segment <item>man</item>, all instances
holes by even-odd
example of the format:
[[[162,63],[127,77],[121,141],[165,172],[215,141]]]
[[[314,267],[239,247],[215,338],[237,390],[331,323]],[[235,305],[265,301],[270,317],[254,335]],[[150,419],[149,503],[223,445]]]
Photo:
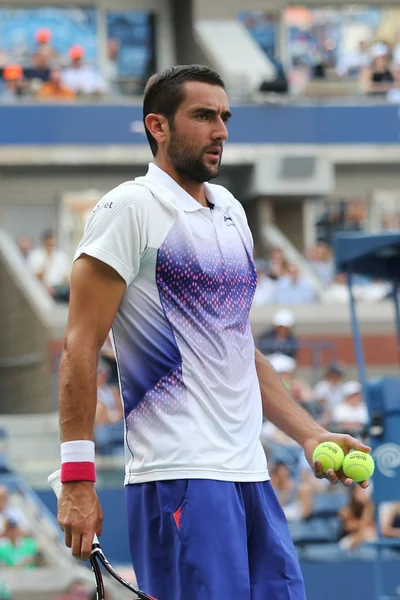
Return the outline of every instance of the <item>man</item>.
[[[287,272],[277,281],[276,288],[275,302],[278,304],[303,304],[316,302],[317,297],[311,281],[306,277],[300,274],[300,270],[296,264],[289,264],[287,268]]]
[[[361,432],[368,423],[368,411],[362,397],[362,389],[361,384],[357,381],[349,381],[344,384],[342,388],[343,397],[343,401],[335,405],[332,412],[332,420],[342,431],[357,432]]]
[[[4,485],[0,485],[0,538],[6,534],[7,524],[10,520],[16,523],[25,536],[28,532],[28,523],[26,518],[22,511],[19,507],[13,506],[10,503],[10,496],[8,488]]]
[[[332,409],[343,400],[343,387],[344,369],[340,364],[332,363],[328,367],[322,380],[317,383],[313,392],[313,398],[319,409],[320,416],[319,421],[324,424],[330,423],[332,418]]]
[[[139,585],[158,600],[192,600],[226,598],[301,600],[305,598],[301,572],[282,511],[272,490],[259,436],[262,424],[261,401],[266,418],[291,435],[303,447],[310,463],[314,448],[324,440],[336,441],[345,448],[369,449],[349,436],[330,434],[312,420],[288,395],[269,363],[255,350],[248,316],[256,284],[252,242],[242,207],[225,188],[205,183],[218,176],[230,112],[224,85],[218,74],[204,66],[173,67],[149,79],[144,96],[144,123],[154,159],[146,176],[119,186],[97,205],[89,219],[73,267],[69,318],[60,371],[60,414],[62,445],[62,487],[57,518],[74,557],[89,558],[94,531],[101,534],[102,513],[95,490],[93,429],[96,407],[96,371],[98,354],[112,326],[126,419],[126,495],[131,554]],[[327,472],[330,482],[352,483],[342,473]],[[321,464],[315,464],[316,477],[322,477]]]
[[[63,71],[62,80],[63,86],[78,95],[82,95],[103,94],[108,90],[104,80],[98,72],[90,66],[84,65],[83,61],[85,56],[85,50],[82,46],[76,45],[70,48],[68,54],[71,61],[70,66]]]
[[[259,350],[265,355],[280,353],[284,354],[292,358],[296,359],[298,348],[298,341],[294,333],[295,319],[294,315],[290,310],[284,309],[280,309],[274,316],[272,320],[273,328],[268,330],[259,337],[257,344]]]
[[[57,247],[57,241],[54,232],[50,229],[43,232],[41,236],[42,243],[42,247],[32,251],[29,257],[29,265],[32,271],[36,276],[45,286],[54,299],[62,301],[67,300],[69,295],[69,287],[70,261],[67,254],[61,249]]]

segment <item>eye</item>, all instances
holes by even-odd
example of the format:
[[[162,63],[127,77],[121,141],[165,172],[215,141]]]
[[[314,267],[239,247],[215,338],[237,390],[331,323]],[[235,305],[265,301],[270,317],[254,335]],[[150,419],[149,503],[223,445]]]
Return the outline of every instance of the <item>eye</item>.
[[[201,113],[203,114],[198,114],[197,117],[199,120],[204,121],[208,120],[208,114],[206,113]]]

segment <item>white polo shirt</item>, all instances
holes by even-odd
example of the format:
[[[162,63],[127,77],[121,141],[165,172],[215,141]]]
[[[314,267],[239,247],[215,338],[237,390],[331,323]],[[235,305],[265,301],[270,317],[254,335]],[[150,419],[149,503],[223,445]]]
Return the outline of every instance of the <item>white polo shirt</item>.
[[[262,405],[254,358],[254,345],[249,322],[249,314],[256,286],[252,241],[243,208],[224,187],[206,183],[207,199],[215,208],[204,208],[162,170],[151,163],[147,175],[121,185],[105,196],[98,204],[89,218],[75,258],[84,253],[97,258],[114,268],[126,282],[127,288],[112,327],[126,421],[126,484],[180,478],[203,478],[239,482],[269,480],[265,455],[259,440],[262,423]]]

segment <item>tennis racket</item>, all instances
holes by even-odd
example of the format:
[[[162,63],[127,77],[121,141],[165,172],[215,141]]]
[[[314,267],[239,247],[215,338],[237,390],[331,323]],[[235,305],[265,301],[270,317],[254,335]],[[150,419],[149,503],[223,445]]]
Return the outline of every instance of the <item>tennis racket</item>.
[[[97,600],[105,600],[105,591],[101,569],[100,565],[119,583],[127,589],[135,594],[139,600],[157,600],[136,588],[117,573],[110,564],[104,554],[99,543],[97,536],[95,534],[90,559],[91,567],[95,578],[96,586]],[[48,478],[48,482],[51,487],[58,498],[61,492],[62,483],[60,479],[61,471],[59,470],[51,474]]]

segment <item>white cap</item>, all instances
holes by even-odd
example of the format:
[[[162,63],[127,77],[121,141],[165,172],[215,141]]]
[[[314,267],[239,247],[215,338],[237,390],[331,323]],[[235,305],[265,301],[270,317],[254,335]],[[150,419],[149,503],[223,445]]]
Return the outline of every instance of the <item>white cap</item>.
[[[275,327],[280,326],[291,328],[295,325],[295,319],[294,315],[290,310],[284,309],[280,309],[273,317],[272,323]]]
[[[342,389],[343,394],[345,398],[361,393],[362,389],[362,388],[361,384],[357,381],[350,381],[343,384]]]
[[[386,44],[382,42],[376,42],[372,47],[372,54],[374,58],[385,56],[388,52],[389,50],[387,44]]]
[[[279,353],[274,353],[276,354],[269,355],[268,358],[271,364],[277,373],[291,373],[295,370],[296,366],[296,361],[292,358],[286,355]]]

